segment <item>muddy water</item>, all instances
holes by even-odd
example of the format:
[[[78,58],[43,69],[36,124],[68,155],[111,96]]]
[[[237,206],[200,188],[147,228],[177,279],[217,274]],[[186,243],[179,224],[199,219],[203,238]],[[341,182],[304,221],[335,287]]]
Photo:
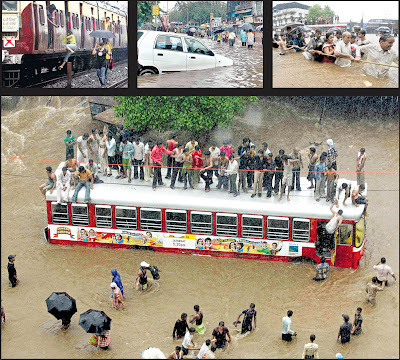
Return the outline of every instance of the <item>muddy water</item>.
[[[399,68],[390,68],[388,76],[382,79],[365,74],[363,70],[364,64],[360,63],[352,63],[351,67],[342,68],[332,63],[324,63],[314,62],[305,59],[302,52],[289,51],[285,56],[279,55],[279,49],[273,48],[273,87],[276,88],[398,88]],[[375,44],[379,44],[379,37],[375,35],[370,34],[366,37]],[[398,53],[399,47],[399,43],[398,38],[395,38],[395,42],[392,48]]]
[[[241,46],[240,38],[236,40],[234,46],[230,47],[227,43],[219,43],[207,38],[199,38],[208,47],[217,54],[222,55],[234,60],[234,66],[203,70],[184,72],[171,73],[159,75],[149,75],[141,76],[137,78],[139,88],[185,88],[189,87],[196,88],[263,88],[263,48],[259,33],[257,33],[256,42],[252,50]]]
[[[199,304],[205,315],[206,335],[194,337],[195,344],[201,344],[220,320],[224,320],[233,334],[233,343],[223,353],[216,353],[216,358],[299,358],[311,332],[316,334],[321,358],[332,358],[339,351],[347,358],[399,358],[399,300],[398,283],[378,295],[376,308],[372,309],[365,302],[365,283],[375,274],[371,267],[385,255],[397,276],[399,272],[399,230],[398,175],[366,174],[370,204],[365,255],[358,270],[332,269],[326,282],[317,284],[311,281],[315,271],[313,266],[282,263],[110,249],[99,249],[50,245],[43,240],[42,230],[46,225],[46,212],[38,187],[45,179],[45,166],[56,166],[64,155],[63,136],[69,127],[77,136],[93,126],[87,107],[80,106],[80,98],[53,98],[52,107],[44,107],[48,98],[22,98],[16,110],[2,114],[2,156],[36,159],[53,159],[53,162],[2,159],[1,260],[1,294],[8,321],[2,328],[1,358],[138,358],[142,350],[154,345],[169,355],[180,342],[174,342],[171,337],[174,322],[183,311],[192,314],[193,304]],[[365,145],[368,156],[366,172],[389,172],[398,170],[399,156],[399,124],[387,123],[361,125],[357,123],[349,124],[339,119],[328,119],[324,127],[315,127],[318,116],[277,104],[258,104],[250,107],[228,130],[218,129],[211,139],[221,139],[231,135],[236,145],[246,133],[257,145],[266,140],[275,154],[280,147],[289,151],[295,144],[303,149],[309,146],[309,142],[320,142],[332,137],[339,152],[338,167],[345,177],[354,180],[356,150]],[[89,337],[78,324],[79,314],[90,308],[104,310],[112,319],[112,347],[108,353],[99,352],[88,344]],[[60,324],[47,312],[45,300],[54,291],[66,291],[77,300],[78,313],[73,317],[71,327],[66,333],[59,329]],[[363,307],[364,334],[344,347],[335,341],[343,312],[353,316],[357,306]],[[147,293],[137,293],[132,287],[137,269],[142,259],[162,269],[160,281]],[[237,315],[253,301],[258,311],[257,330],[244,338],[231,326]],[[126,308],[119,313],[111,308],[110,270],[115,267],[119,270],[127,295]],[[292,328],[299,334],[292,344],[283,344],[280,339],[281,320],[288,309],[293,309]],[[17,254],[16,265],[21,284],[13,289],[8,286],[6,260],[8,254]],[[321,145],[317,152],[327,149]]]

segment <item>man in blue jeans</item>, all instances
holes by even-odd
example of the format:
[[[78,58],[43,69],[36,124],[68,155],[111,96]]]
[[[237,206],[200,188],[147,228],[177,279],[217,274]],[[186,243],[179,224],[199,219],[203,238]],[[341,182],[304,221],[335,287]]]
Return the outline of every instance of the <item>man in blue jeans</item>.
[[[85,190],[85,195],[84,202],[87,203],[90,201],[90,189],[94,190],[93,189],[93,184],[94,180],[92,174],[89,170],[87,170],[82,166],[80,166],[74,178],[74,186],[73,188],[75,191],[72,198],[72,202],[76,202],[78,194],[82,187],[85,187],[86,191]],[[79,183],[76,187],[76,180],[79,179]]]
[[[96,67],[97,75],[100,81],[102,87],[106,87],[106,75],[107,63],[106,56],[108,52],[108,50],[104,47],[104,43],[101,42],[100,44],[96,44],[95,48],[93,50],[91,54],[96,56]]]

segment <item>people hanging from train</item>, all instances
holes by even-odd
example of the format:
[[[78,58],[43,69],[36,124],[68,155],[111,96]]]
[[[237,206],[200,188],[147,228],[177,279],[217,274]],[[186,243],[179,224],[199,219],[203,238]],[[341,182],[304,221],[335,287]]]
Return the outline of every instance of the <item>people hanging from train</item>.
[[[96,56],[96,67],[97,75],[101,84],[101,88],[106,86],[106,78],[107,60],[106,58],[108,51],[105,49],[103,41],[99,44],[96,43],[95,47],[92,52],[92,55]]]
[[[110,24],[111,24],[110,21],[110,17],[106,17],[105,24],[104,22],[105,30],[109,30]]]
[[[60,26],[56,24],[55,16],[56,4],[52,4],[48,6],[47,11],[48,32],[48,49],[53,48],[54,46],[54,27],[58,28]]]
[[[69,57],[75,52],[76,48],[76,40],[71,30],[69,30],[68,29],[67,34],[64,38],[64,40],[63,45],[65,42],[65,49],[63,49],[67,51],[66,57],[65,55],[63,62],[58,68],[60,70],[62,70],[65,65],[68,61]]]
[[[104,47],[107,51],[106,56],[107,65],[106,70],[106,74],[108,69],[112,70],[113,66],[112,50],[112,46],[108,38],[103,38]]]

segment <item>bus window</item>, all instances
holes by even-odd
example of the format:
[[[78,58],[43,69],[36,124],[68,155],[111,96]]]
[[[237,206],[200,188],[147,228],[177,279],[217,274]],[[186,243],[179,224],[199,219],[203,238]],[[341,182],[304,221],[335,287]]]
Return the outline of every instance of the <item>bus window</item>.
[[[140,224],[141,230],[145,230],[162,231],[162,222],[161,209],[156,209],[142,208],[140,211]]]
[[[111,206],[107,205],[96,205],[95,208],[95,219],[96,227],[102,227],[111,228],[112,226],[112,210]]]
[[[295,241],[309,241],[310,237],[310,220],[306,219],[293,219],[292,224],[292,240]]]
[[[89,226],[88,206],[85,204],[71,204],[72,220],[72,224],[75,225]]]
[[[365,221],[363,216],[358,223],[356,225],[356,232],[355,247],[359,247],[363,244],[365,233]]]
[[[56,202],[52,202],[51,204],[52,222],[55,224],[67,224],[69,223],[69,219],[68,208],[67,204],[57,204]]]
[[[350,224],[342,224],[337,230],[337,244],[340,245],[344,245],[351,246],[352,244],[352,240],[353,226]]]
[[[238,216],[235,214],[231,214],[217,213],[216,216],[216,234],[225,236],[234,237],[238,235]]]
[[[166,210],[165,214],[166,216],[166,231],[171,232],[186,233],[187,231],[187,216],[186,211],[182,210]]]
[[[242,215],[242,237],[253,238],[263,238],[264,234],[263,227],[264,222],[263,220],[263,216],[258,216]]]
[[[192,211],[190,215],[191,217],[190,225],[191,227],[191,233],[194,234],[204,234],[211,235],[213,232],[213,226],[212,213],[210,212],[198,212]]]
[[[275,217],[269,216],[267,219],[267,237],[268,239],[279,240],[288,240],[289,238],[289,218],[283,217]]]
[[[136,208],[132,207],[133,208],[116,206],[115,209],[115,222],[116,228],[121,229],[132,229],[136,230],[137,228],[137,221]]]

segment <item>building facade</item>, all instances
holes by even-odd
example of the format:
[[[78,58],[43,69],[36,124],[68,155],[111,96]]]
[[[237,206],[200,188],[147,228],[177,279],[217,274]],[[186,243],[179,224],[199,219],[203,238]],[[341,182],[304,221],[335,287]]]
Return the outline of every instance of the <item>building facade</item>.
[[[296,2],[289,3],[279,4],[273,7],[273,30],[284,27],[286,24],[293,23],[304,23],[305,20],[308,14],[308,10],[310,6],[306,5]]]
[[[227,1],[227,22],[237,23],[241,21],[245,22],[256,23],[263,23],[263,1]]]

